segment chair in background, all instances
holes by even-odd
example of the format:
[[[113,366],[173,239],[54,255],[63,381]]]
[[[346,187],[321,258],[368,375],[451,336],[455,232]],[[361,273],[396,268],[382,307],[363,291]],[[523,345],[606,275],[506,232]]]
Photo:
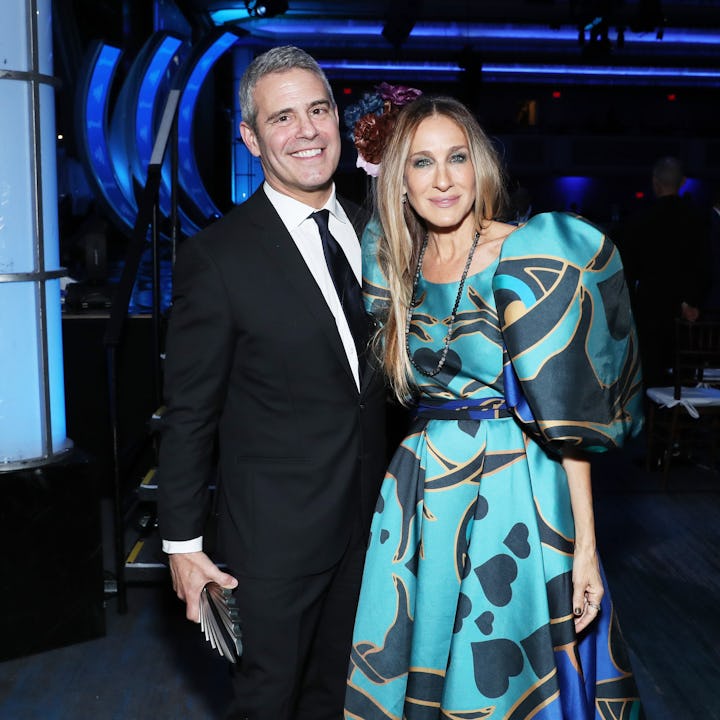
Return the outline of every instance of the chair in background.
[[[709,448],[711,466],[715,467],[720,436],[720,320],[705,320],[690,322],[678,319],[675,324],[675,345],[673,371],[673,385],[669,387],[650,387],[646,392],[649,402],[647,429],[647,447],[646,466],[648,470],[661,466],[663,473],[663,486],[667,487],[668,476],[673,454],[679,450],[689,455],[699,447]]]

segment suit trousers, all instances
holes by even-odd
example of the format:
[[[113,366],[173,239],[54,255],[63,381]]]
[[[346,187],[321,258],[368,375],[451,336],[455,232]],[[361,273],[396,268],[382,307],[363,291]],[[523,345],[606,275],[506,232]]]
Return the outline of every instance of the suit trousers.
[[[342,720],[346,682],[353,629],[366,548],[366,539],[356,526],[346,550],[338,563],[326,571],[314,575],[295,578],[261,578],[236,575],[239,583],[236,595],[243,631],[243,654],[233,676],[235,699],[226,720]]]

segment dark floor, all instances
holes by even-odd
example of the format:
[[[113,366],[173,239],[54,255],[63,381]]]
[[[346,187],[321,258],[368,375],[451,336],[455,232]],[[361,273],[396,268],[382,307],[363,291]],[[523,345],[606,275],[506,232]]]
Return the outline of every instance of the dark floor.
[[[645,473],[640,462],[642,450],[638,447],[620,455],[598,458],[594,471],[599,546],[621,624],[629,646],[648,720],[720,720],[720,502],[720,473],[685,461],[672,469],[667,490],[662,490],[659,473]],[[173,596],[168,585],[132,586],[129,592],[129,612],[119,616],[113,599],[108,600],[106,637],[0,663],[0,720],[208,720],[221,717],[228,695],[228,664],[207,647],[198,627],[185,621],[182,606]]]
[[[633,665],[648,720],[720,720],[720,695],[716,689],[720,683],[720,489],[720,472],[686,462],[671,469],[667,490],[662,489],[659,473],[645,473],[640,466],[640,458],[637,454],[618,463],[608,458],[597,463],[595,476],[598,543],[623,632],[630,647]]]

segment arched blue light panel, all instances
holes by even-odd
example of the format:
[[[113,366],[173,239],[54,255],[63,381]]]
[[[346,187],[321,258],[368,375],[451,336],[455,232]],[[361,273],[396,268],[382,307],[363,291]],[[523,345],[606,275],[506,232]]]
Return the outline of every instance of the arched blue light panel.
[[[135,111],[135,143],[139,165],[136,171],[140,174],[145,172],[152,153],[156,112],[158,103],[167,97],[167,79],[173,75],[179,67],[177,55],[183,41],[175,37],[161,33],[152,36],[146,45],[150,50],[150,56],[145,65],[137,95]]]
[[[108,133],[109,98],[122,50],[99,42],[94,46],[86,61],[86,69],[81,75],[85,80],[78,90],[77,107],[78,136],[91,181],[114,217],[127,230],[133,229],[137,214],[136,190],[145,184],[158,124],[170,86],[182,90],[178,111],[178,181],[182,192],[178,213],[182,234],[192,235],[207,221],[222,214],[206,190],[197,165],[194,146],[193,125],[196,104],[205,79],[218,59],[239,40],[238,33],[218,31],[192,50],[182,40],[165,33],[156,33],[142,48],[126,77],[112,109],[112,119]],[[244,170],[240,170],[237,155],[245,149],[234,147],[233,201],[242,201],[261,180],[259,171],[250,160]],[[163,165],[159,204],[162,215],[169,216],[171,195],[170,156],[167,152]]]
[[[210,197],[203,183],[196,163],[193,140],[193,123],[195,106],[204,81],[213,66],[221,56],[238,41],[238,35],[233,32],[223,32],[218,35],[211,37],[208,43],[199,47],[194,55],[190,58],[184,72],[187,78],[184,83],[178,114],[178,129],[179,183],[201,216],[209,220],[222,214]]]
[[[90,173],[90,179],[118,222],[127,228],[133,227],[137,213],[137,208],[133,194],[128,189],[127,177],[121,182],[116,174],[107,138],[108,101],[113,80],[122,52],[119,48],[98,42],[88,54],[84,69],[79,73],[84,82],[79,84],[77,98],[77,136],[79,140],[79,147]]]
[[[133,183],[134,179],[143,174],[144,170],[139,162],[136,144],[136,131],[138,123],[147,123],[149,136],[152,131],[152,103],[144,112],[138,109],[138,96],[142,81],[142,76],[147,64],[151,61],[154,48],[152,43],[145,43],[133,62],[122,82],[121,88],[115,101],[109,126],[108,144],[117,179],[126,197],[135,197],[136,192]]]
[[[120,181],[126,188],[126,192],[133,192],[133,178],[140,187],[146,183],[148,166],[151,159],[157,128],[171,84],[180,66],[180,55],[184,44],[182,40],[166,33],[156,33],[145,43],[129,71],[115,106],[111,126],[111,151],[116,172]],[[161,213],[167,217],[170,213],[171,200],[170,153],[165,154],[163,178],[159,192],[159,204]],[[178,214],[182,232],[187,235],[192,235],[200,229],[178,206]]]

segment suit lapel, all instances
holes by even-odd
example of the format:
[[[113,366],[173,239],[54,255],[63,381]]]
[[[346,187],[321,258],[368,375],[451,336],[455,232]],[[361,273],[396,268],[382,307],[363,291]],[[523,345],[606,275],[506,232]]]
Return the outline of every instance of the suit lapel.
[[[291,288],[321,327],[338,361],[342,364],[355,387],[355,382],[352,371],[339,335],[334,317],[327,304],[323,295],[291,236],[262,189],[261,187],[247,202],[262,246],[282,280]]]
[[[338,196],[338,200],[354,228],[358,238],[361,239],[366,226],[370,220],[371,216],[367,209],[343,198]],[[364,371],[361,375],[361,384],[360,391],[363,395],[375,376],[379,372],[375,362],[366,360],[364,364]],[[376,327],[370,326],[369,336],[372,337]],[[374,323],[374,319],[368,321]],[[370,352],[369,348],[366,352]]]
[[[376,374],[380,372],[377,368],[375,361],[366,361],[364,365],[364,371],[361,375],[361,381],[360,392],[362,396],[370,385]],[[369,348],[366,352],[370,352]]]

